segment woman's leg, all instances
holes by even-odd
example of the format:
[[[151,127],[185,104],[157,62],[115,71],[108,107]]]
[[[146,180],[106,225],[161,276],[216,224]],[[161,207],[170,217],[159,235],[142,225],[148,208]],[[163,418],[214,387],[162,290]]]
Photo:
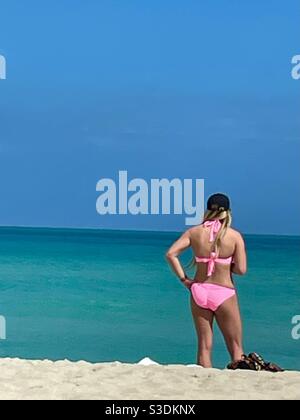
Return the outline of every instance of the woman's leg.
[[[229,352],[233,361],[240,360],[244,353],[243,348],[243,339],[242,324],[238,300],[236,295],[224,302],[218,309],[215,313],[216,319],[218,324],[225,339],[226,344]]]
[[[212,367],[211,355],[213,342],[213,326],[214,316],[213,312],[202,308],[197,305],[191,295],[191,302],[192,312],[197,334],[198,338],[198,352],[197,363],[202,366],[206,368]]]

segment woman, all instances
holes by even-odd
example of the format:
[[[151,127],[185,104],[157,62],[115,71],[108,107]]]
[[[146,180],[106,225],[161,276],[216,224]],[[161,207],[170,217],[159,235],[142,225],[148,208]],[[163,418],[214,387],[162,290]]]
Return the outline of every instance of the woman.
[[[191,291],[191,307],[198,338],[198,364],[206,368],[212,367],[211,356],[213,340],[213,327],[215,318],[224,336],[227,347],[233,362],[241,360],[244,354],[242,340],[242,325],[236,290],[233,281],[232,274],[244,275],[247,270],[247,260],[244,241],[240,233],[230,227],[232,221],[229,198],[222,194],[215,194],[209,198],[203,224],[190,229],[177,240],[165,255],[171,267],[186,288]],[[179,259],[181,253],[191,247],[195,257],[196,273],[193,281],[187,277]]]

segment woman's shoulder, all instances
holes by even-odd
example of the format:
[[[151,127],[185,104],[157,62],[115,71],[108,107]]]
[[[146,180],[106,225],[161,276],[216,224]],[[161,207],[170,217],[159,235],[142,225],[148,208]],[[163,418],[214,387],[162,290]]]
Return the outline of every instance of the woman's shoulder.
[[[237,239],[241,239],[243,238],[243,234],[238,230],[232,227],[229,227],[228,229],[228,233],[233,237]]]
[[[190,236],[199,235],[199,232],[203,231],[203,224],[199,224],[201,225],[197,225],[190,228],[185,232],[185,234]]]
[[[184,232],[184,236],[187,236],[192,237],[196,235],[198,237],[200,233],[204,231],[205,229],[203,224],[199,224],[199,225],[192,226],[192,227],[188,229]],[[239,240],[239,239],[243,239],[243,234],[238,230],[232,227],[228,227],[227,230],[226,234],[232,238]]]

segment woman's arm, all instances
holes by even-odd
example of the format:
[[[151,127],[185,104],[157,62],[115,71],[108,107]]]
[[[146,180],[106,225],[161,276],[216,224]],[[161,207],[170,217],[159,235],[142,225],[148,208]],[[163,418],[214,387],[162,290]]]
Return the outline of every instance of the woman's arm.
[[[185,286],[189,288],[193,282],[189,280],[180,262],[179,258],[180,254],[191,246],[191,242],[190,231],[187,231],[173,244],[166,254],[166,258],[171,268],[178,278],[183,282]]]
[[[235,254],[234,255],[232,267],[232,271],[234,274],[241,275],[245,275],[247,271],[247,259],[245,243],[243,238],[241,234],[238,233],[236,244]]]

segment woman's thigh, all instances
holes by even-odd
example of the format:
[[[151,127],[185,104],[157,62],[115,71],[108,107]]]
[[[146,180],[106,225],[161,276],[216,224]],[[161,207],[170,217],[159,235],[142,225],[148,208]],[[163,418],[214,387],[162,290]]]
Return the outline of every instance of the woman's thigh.
[[[238,299],[236,295],[224,302],[220,307],[215,313],[216,320],[227,342],[230,341],[240,342],[241,344],[242,338],[242,323],[239,305]]]
[[[191,295],[191,305],[192,313],[197,334],[200,343],[208,347],[212,346],[213,336],[213,330],[214,314],[212,311],[204,309],[198,306]]]

